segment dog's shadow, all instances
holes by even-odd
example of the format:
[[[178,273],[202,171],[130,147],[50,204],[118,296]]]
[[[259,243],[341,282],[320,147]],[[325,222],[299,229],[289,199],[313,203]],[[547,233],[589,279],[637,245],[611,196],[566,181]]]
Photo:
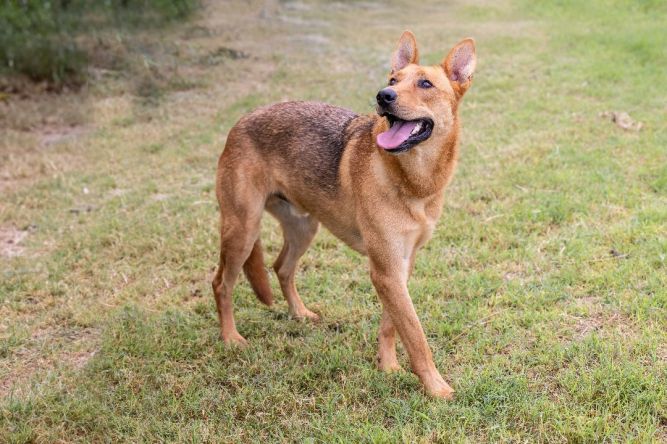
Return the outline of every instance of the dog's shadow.
[[[350,330],[350,323],[340,319],[327,319],[323,317],[316,321],[300,319],[295,318],[284,310],[274,310],[270,308],[262,312],[261,316],[265,322],[255,319],[251,321],[239,322],[239,331],[247,340],[260,340],[272,335],[284,335],[290,338],[301,338],[305,339],[319,332],[326,332],[326,334],[344,334]],[[248,326],[244,329],[244,324],[252,324],[252,326]]]

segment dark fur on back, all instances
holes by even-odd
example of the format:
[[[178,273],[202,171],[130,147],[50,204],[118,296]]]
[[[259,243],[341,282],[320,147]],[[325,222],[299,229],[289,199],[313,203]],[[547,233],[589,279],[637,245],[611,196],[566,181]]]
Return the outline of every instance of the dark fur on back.
[[[274,160],[284,162],[294,171],[299,173],[307,185],[324,190],[329,193],[335,193],[339,185],[339,166],[346,145],[351,135],[346,130],[352,121],[360,117],[350,110],[318,102],[284,102],[259,109],[245,117],[241,123],[243,130],[250,138],[257,149],[271,154]]]

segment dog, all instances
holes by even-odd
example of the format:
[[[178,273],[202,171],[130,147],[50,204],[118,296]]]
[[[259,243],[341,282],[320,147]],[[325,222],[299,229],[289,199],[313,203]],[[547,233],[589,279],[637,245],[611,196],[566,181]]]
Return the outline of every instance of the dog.
[[[284,245],[273,267],[293,318],[317,320],[319,316],[305,307],[295,287],[295,273],[298,261],[313,239],[321,223],[351,248],[368,257],[371,279],[383,308],[378,337],[377,366],[385,372],[399,370],[395,342],[397,332],[407,351],[412,371],[418,376],[426,392],[434,397],[452,398],[454,391],[444,380],[434,364],[431,351],[408,292],[407,282],[413,270],[416,253],[431,237],[443,207],[444,191],[451,179],[457,162],[460,127],[458,105],[471,84],[476,64],[475,43],[468,37],[454,46],[439,66],[420,66],[416,38],[411,32],[405,30],[392,57],[388,85],[377,93],[377,114],[361,116],[349,110],[318,102],[284,102],[260,108],[242,117],[230,131],[217,166],[216,193],[220,211],[220,261],[212,284],[223,342],[245,346],[246,341],[237,331],[233,314],[232,290],[242,268],[260,302],[271,305],[273,301],[259,236],[261,218],[265,210],[278,220],[283,231]]]

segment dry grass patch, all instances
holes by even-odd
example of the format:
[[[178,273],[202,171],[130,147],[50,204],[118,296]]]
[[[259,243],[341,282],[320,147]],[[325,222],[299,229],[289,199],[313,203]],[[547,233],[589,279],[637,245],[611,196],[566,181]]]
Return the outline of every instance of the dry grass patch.
[[[568,306],[563,306],[563,312],[569,321],[568,323],[573,335],[573,340],[579,341],[593,334],[603,337],[615,337],[628,340],[626,339],[636,338],[640,332],[632,319],[618,309],[605,304],[602,298],[594,296],[586,296],[574,299]]]
[[[18,397],[28,397],[32,390],[32,384],[39,384],[51,376],[65,372],[81,370],[96,353],[99,332],[91,329],[78,329],[43,326],[35,329],[30,336],[22,341],[21,345],[13,349],[9,357],[4,359],[0,367],[0,398],[9,396]],[[6,333],[0,332],[4,337]]]
[[[22,241],[28,236],[28,230],[21,230],[11,226],[0,226],[0,256],[10,258],[22,255],[24,252],[24,246],[21,245]]]

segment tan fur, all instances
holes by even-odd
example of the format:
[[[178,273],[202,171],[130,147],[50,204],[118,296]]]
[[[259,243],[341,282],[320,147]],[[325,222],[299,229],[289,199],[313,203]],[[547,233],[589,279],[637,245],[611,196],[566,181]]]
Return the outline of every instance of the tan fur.
[[[469,38],[458,44],[440,66],[419,67],[415,36],[405,32],[392,59],[393,88],[398,95],[393,113],[405,120],[431,118],[434,124],[431,136],[399,156],[391,154],[376,145],[377,135],[389,128],[387,119],[378,115],[357,116],[348,111],[318,103],[290,102],[260,109],[242,118],[230,132],[218,165],[216,192],[221,213],[221,246],[220,263],[213,284],[223,340],[227,343],[244,344],[245,340],[235,328],[232,306],[232,288],[242,267],[259,298],[270,306],[272,297],[262,260],[259,239],[260,220],[264,209],[278,219],[283,230],[285,243],[274,267],[293,317],[317,319],[317,315],[306,308],[298,295],[294,281],[297,262],[312,240],[321,223],[352,248],[369,257],[370,275],[384,309],[379,334],[378,366],[387,372],[399,369],[395,347],[395,337],[398,333],[408,353],[412,370],[419,377],[428,393],[437,397],[450,398],[454,392],[440,375],[433,362],[432,355],[408,292],[407,281],[412,272],[416,253],[430,238],[442,209],[445,188],[452,177],[458,155],[459,122],[457,112],[459,101],[469,86],[474,65],[474,44]],[[426,89],[417,87],[417,80],[427,78],[435,87]]]

